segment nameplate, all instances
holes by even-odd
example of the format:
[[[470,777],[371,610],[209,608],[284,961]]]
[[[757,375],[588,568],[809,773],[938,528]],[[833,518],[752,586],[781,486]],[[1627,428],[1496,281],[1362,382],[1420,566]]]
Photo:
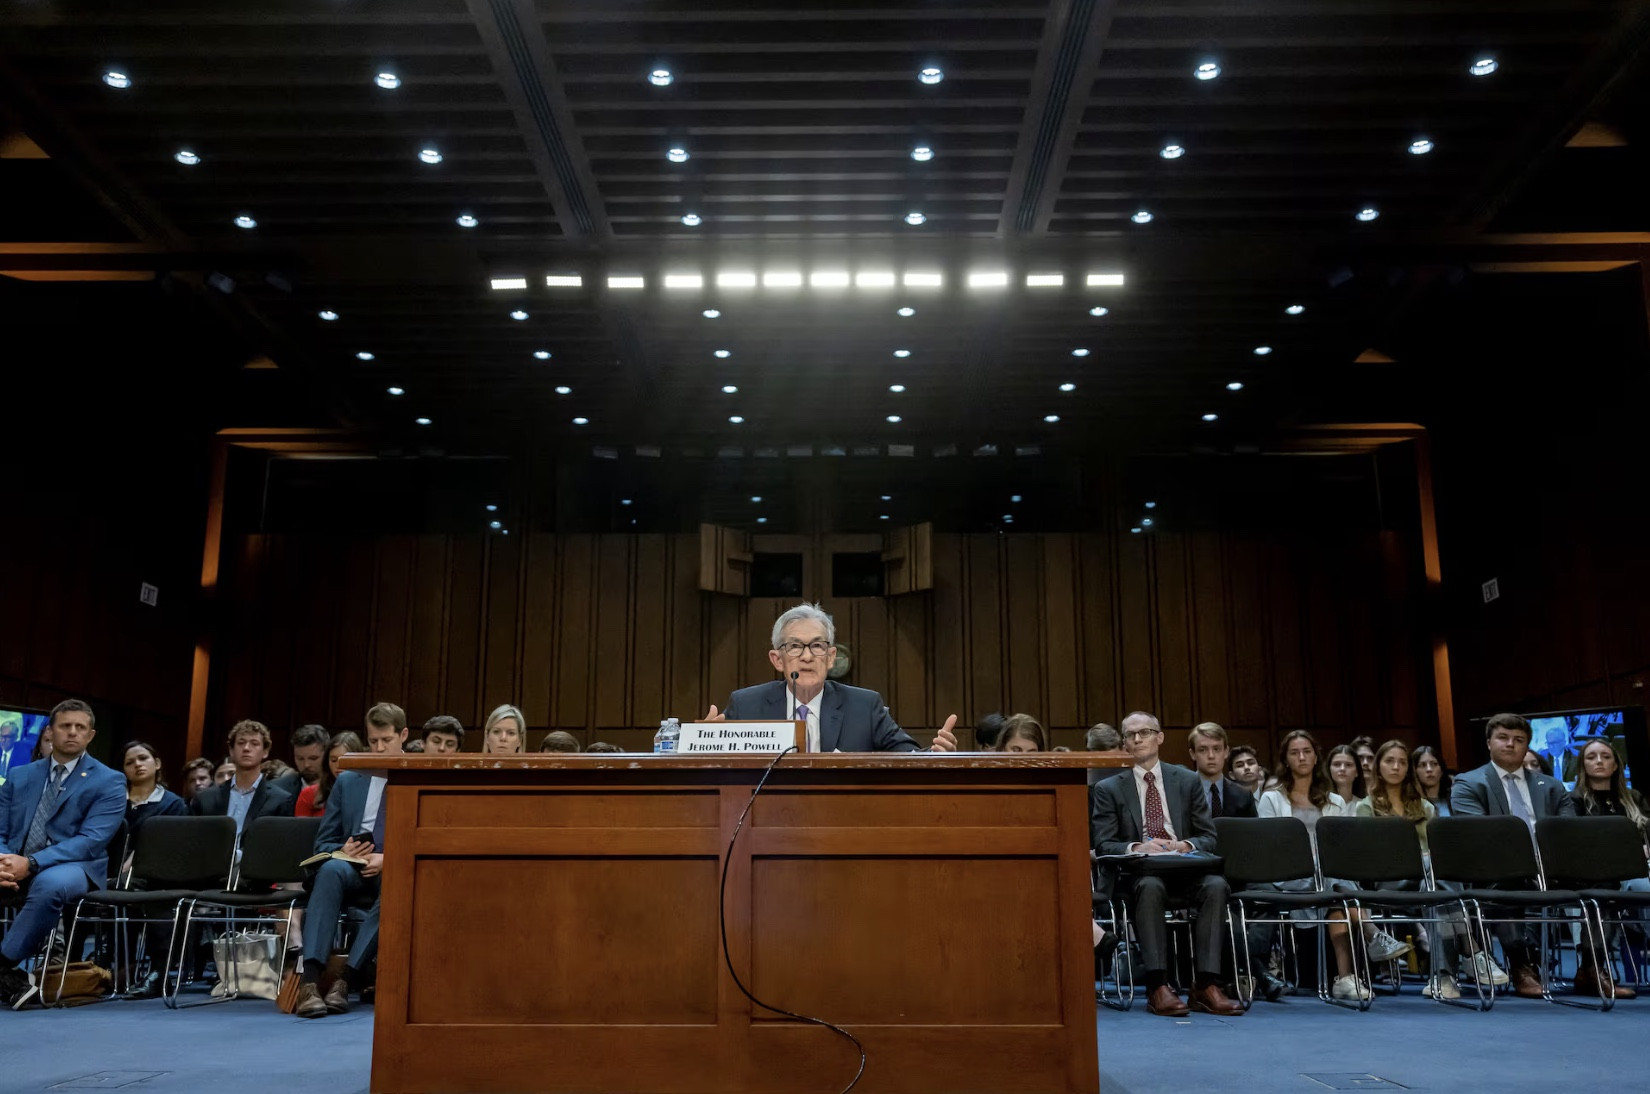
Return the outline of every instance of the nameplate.
[[[806,729],[803,721],[717,721],[682,724],[677,749],[678,754],[737,753],[777,753],[794,746],[798,751],[806,751]]]

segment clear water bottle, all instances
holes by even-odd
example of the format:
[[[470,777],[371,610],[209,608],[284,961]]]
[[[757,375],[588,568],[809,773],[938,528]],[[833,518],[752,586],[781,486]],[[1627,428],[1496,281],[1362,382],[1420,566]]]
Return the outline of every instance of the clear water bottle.
[[[673,717],[662,721],[654,740],[654,753],[676,753],[680,734],[680,720]]]

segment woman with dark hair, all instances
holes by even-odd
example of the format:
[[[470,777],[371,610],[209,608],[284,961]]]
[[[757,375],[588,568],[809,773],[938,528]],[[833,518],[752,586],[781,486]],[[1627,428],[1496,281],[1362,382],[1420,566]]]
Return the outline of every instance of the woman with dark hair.
[[[1369,783],[1365,776],[1361,756],[1353,745],[1338,745],[1330,748],[1325,764],[1325,770],[1335,793],[1348,803],[1353,803],[1365,797],[1370,792]]]
[[[1436,816],[1451,816],[1449,800],[1452,777],[1433,746],[1424,744],[1415,748],[1410,755],[1410,767],[1422,795],[1432,806]]]
[[[300,817],[320,817],[324,815],[327,797],[339,774],[335,765],[343,755],[353,752],[365,752],[366,748],[359,735],[352,731],[344,731],[333,736],[329,744],[327,758],[318,781],[302,789],[296,802],[294,815]]]
[[[1025,714],[1015,714],[1005,720],[995,750],[1008,753],[1048,752],[1047,736],[1043,726],[1032,716]]]
[[[181,797],[167,789],[158,752],[152,745],[141,741],[130,741],[122,749],[122,767],[126,776],[128,789],[126,817],[129,835],[135,835],[142,823],[152,816],[182,816],[188,814],[188,807]]]
[[[997,751],[1007,721],[1002,714],[993,712],[984,716],[976,726],[974,737],[977,751]]]

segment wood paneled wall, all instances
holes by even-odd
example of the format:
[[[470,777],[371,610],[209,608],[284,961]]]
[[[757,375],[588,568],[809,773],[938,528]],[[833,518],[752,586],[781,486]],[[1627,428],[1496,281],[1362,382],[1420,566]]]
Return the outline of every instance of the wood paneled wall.
[[[1137,708],[1155,711],[1172,730],[1212,718],[1267,749],[1276,730],[1301,726],[1326,730],[1332,739],[1361,732],[1430,736],[1413,548],[1392,533],[1332,538],[1256,539],[1208,535],[935,535],[933,591],[890,598],[824,599],[853,664],[847,682],[881,691],[899,722],[920,732],[956,712],[965,726],[995,710],[1038,714],[1060,742],[1080,746],[1082,728]],[[250,536],[226,544],[225,613],[215,661],[212,706],[219,725],[256,716],[280,731],[307,721],[348,728],[379,698],[402,702],[414,723],[448,712],[474,727],[496,703],[516,702],[536,729],[560,728],[638,748],[662,716],[698,717],[736,688],[774,677],[765,657],[772,620],[789,602],[700,593],[697,535],[529,535],[512,537],[386,537],[374,539]]]

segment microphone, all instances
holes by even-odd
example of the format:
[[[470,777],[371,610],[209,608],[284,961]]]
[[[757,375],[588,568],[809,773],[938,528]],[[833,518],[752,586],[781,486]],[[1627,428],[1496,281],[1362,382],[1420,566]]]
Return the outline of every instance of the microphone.
[[[795,691],[799,677],[799,670],[793,670],[790,674],[789,680],[790,716],[788,720],[794,724],[796,716],[797,701]],[[803,741],[806,741],[806,733]]]

